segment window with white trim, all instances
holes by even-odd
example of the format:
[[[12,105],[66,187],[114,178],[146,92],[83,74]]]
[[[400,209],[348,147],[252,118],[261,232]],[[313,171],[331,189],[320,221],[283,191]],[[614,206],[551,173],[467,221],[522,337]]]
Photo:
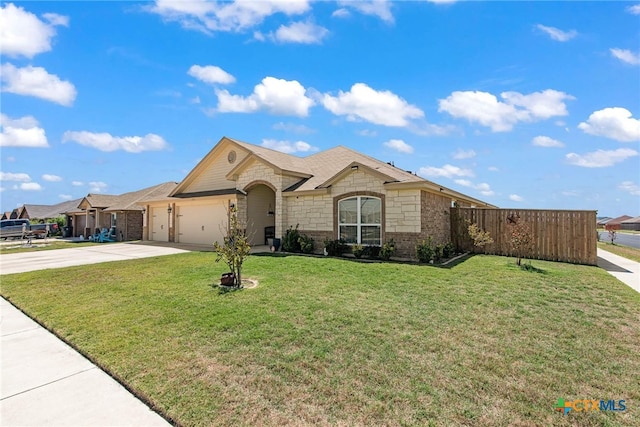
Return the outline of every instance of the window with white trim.
[[[380,198],[368,196],[356,196],[343,199],[338,201],[338,236],[350,244],[374,245],[381,246],[382,203]]]

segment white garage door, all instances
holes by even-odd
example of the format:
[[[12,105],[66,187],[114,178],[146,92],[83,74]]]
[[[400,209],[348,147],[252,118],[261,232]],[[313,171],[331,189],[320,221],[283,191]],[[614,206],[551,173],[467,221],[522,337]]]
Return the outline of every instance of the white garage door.
[[[157,241],[161,241],[168,242],[168,218],[167,207],[161,208],[151,208],[151,233],[150,240]]]
[[[177,214],[177,241],[181,243],[187,243],[207,245],[211,245],[216,241],[222,243],[225,234],[227,223],[227,213],[224,204],[218,202],[208,205],[179,206]]]

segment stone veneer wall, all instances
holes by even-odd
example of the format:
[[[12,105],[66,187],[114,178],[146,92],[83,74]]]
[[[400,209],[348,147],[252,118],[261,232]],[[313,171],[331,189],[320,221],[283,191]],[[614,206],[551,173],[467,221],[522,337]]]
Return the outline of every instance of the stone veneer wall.
[[[278,174],[270,167],[255,160],[251,165],[240,174],[236,183],[236,188],[245,191],[248,185],[257,181],[269,183],[275,187],[275,233],[276,237],[282,237],[286,228],[285,221],[285,212],[283,208],[283,199],[282,195],[283,185],[289,186],[292,181],[291,177],[284,177]],[[246,199],[241,205],[239,197],[238,206],[239,219],[245,224],[247,223],[246,211],[247,209]]]
[[[451,205],[451,199],[445,196],[424,191],[419,191],[419,203],[412,205],[420,209],[420,227],[419,232],[408,232],[402,231],[386,233],[387,241],[393,239],[396,245],[396,252],[395,256],[402,258],[416,259],[415,249],[416,245],[431,236],[434,245],[440,244],[444,244],[450,241],[450,220],[449,209]]]
[[[361,170],[355,170],[331,187],[330,194],[292,196],[283,198],[286,204],[284,229],[298,225],[300,232],[314,238],[316,253],[321,253],[325,239],[337,239],[337,231],[334,227],[337,223],[335,203],[344,195],[355,194],[377,194],[383,196],[385,206],[384,211],[383,244],[393,239],[396,245],[396,257],[416,259],[415,245],[431,236],[435,244],[444,244],[450,240],[450,224],[449,209],[451,205],[451,198],[442,195],[419,190],[387,190],[380,178]]]

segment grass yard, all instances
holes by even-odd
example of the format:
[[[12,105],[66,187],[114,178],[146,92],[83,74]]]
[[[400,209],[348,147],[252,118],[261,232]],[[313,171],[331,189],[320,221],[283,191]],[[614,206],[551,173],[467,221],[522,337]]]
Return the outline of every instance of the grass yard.
[[[3,276],[0,293],[74,345],[181,425],[340,425],[627,426],[640,425],[640,295],[597,267],[534,261],[537,272],[521,271],[509,257],[474,256],[451,268],[384,263],[362,263],[339,259],[269,255],[249,257],[244,275],[260,281],[256,289],[222,293],[213,287],[225,267],[214,263],[215,253],[195,253]],[[566,417],[553,410],[558,399],[626,399],[627,412],[570,412]]]
[[[49,250],[59,249],[78,248],[86,246],[91,246],[99,244],[94,242],[87,241],[83,242],[71,242],[58,240],[54,238],[47,239],[32,239],[32,246],[26,246],[26,240],[22,241],[17,239],[6,241],[7,243],[0,245],[0,254],[8,254]]]
[[[603,242],[598,242],[598,247],[607,251],[615,254],[635,261],[640,262],[640,249],[622,245]]]

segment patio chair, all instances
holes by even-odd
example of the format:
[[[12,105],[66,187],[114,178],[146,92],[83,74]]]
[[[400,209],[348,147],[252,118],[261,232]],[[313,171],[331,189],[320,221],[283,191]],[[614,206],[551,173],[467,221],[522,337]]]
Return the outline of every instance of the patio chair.
[[[103,228],[98,237],[97,241],[101,243],[108,242],[116,242],[117,240],[115,231],[115,227],[112,227],[110,230]]]

